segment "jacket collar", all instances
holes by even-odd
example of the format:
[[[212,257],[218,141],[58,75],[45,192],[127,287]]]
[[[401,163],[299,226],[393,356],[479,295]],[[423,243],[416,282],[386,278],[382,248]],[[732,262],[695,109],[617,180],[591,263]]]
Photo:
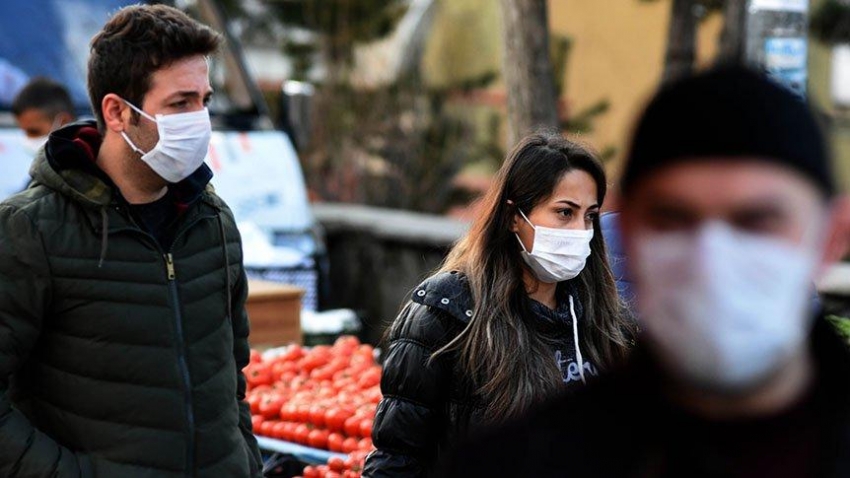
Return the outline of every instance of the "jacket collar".
[[[98,131],[94,121],[81,121],[66,126],[52,133],[45,147],[36,158],[31,169],[31,174],[35,180],[57,191],[86,206],[97,207],[126,203],[112,181],[97,165],[96,160],[103,139]],[[179,211],[184,212],[191,205],[201,198],[214,174],[206,164],[202,164],[192,175],[180,182],[169,186]]]
[[[414,289],[411,300],[416,303],[435,308],[444,311],[463,323],[468,323],[473,315],[474,303],[467,277],[459,271],[441,272],[430,277]],[[551,325],[561,327],[565,319],[571,320],[568,307],[567,297],[575,292],[575,286],[570,280],[559,284],[557,292],[559,307],[554,311],[541,304],[529,299],[528,303],[529,311]],[[583,311],[580,300],[576,296],[574,301],[576,316],[583,317]]]

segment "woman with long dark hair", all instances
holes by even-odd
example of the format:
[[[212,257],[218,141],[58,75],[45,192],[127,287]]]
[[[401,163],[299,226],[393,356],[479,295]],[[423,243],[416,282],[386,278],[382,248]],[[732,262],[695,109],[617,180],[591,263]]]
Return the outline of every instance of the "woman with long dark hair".
[[[364,477],[427,476],[443,451],[477,427],[517,417],[536,403],[617,365],[626,357],[632,335],[631,324],[623,315],[599,226],[599,211],[606,193],[605,173],[599,161],[586,149],[555,134],[534,134],[524,139],[510,154],[482,202],[481,213],[466,236],[455,245],[441,269],[418,287],[389,330],[382,382],[383,398],[374,421],[373,438],[377,450],[368,457]]]

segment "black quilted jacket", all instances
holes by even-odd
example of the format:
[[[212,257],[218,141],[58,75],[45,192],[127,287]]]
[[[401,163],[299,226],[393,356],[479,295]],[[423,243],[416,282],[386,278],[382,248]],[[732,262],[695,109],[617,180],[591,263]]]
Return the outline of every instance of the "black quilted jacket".
[[[0,477],[26,477],[158,477],[259,477],[260,458],[244,398],[245,380],[240,370],[249,360],[247,315],[244,308],[247,292],[240,240],[230,209],[206,186],[212,173],[204,167],[171,190],[185,202],[177,204],[184,211],[177,221],[175,241],[167,251],[137,225],[92,161],[100,143],[93,123],[67,127],[51,135],[46,154],[35,160],[31,187],[0,205]]]
[[[483,405],[473,392],[468,379],[458,372],[454,357],[450,354],[429,363],[431,354],[456,337],[468,323],[473,308],[471,295],[464,276],[458,272],[436,274],[414,289],[412,298],[393,323],[389,332],[381,386],[384,397],[378,407],[372,435],[376,450],[367,459],[363,477],[415,477],[428,476],[438,460],[446,451],[484,423]],[[574,352],[571,321],[556,322],[555,314],[548,316],[538,310],[544,306],[528,308],[542,322],[547,322],[547,332],[555,334],[556,348],[569,355]],[[576,315],[582,317],[581,308],[577,306]],[[570,290],[567,282],[562,289]]]

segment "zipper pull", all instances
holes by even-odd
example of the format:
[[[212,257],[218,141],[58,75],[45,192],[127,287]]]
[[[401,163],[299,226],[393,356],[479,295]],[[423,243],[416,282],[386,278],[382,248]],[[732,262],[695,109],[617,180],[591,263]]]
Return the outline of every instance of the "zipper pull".
[[[174,267],[173,257],[171,253],[164,254],[166,263],[168,280],[172,281],[176,279],[175,266]]]

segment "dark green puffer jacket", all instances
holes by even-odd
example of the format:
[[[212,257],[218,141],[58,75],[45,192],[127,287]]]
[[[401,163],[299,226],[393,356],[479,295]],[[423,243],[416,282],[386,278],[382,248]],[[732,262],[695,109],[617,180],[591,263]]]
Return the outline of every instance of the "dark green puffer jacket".
[[[28,189],[0,204],[0,477],[259,477],[260,458],[244,399],[245,381],[240,369],[249,361],[248,322],[244,307],[247,294],[240,239],[231,211],[207,186],[212,173],[205,167],[172,189],[180,200],[176,237],[170,250],[165,251],[129,217],[127,206],[93,162],[101,141],[92,123],[72,125],[54,133],[32,169],[34,180]]]

